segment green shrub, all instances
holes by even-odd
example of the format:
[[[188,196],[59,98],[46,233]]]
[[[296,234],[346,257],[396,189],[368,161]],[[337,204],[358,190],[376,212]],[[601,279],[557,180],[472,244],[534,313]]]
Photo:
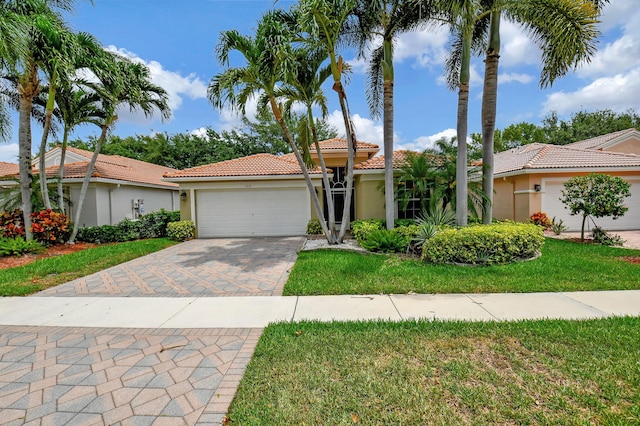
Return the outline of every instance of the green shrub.
[[[623,246],[625,242],[620,235],[610,234],[600,227],[597,226],[592,229],[592,235],[594,242],[604,245],[611,246]]]
[[[414,220],[412,219],[395,219],[394,222],[394,227],[402,227],[412,225],[414,224]],[[387,221],[383,222],[383,226],[386,226],[386,222]]]
[[[60,244],[66,242],[71,232],[71,222],[69,218],[63,214],[49,209],[31,213],[31,218],[32,224],[31,229],[34,239],[45,245]]]
[[[319,220],[317,219],[312,219],[308,222],[306,231],[307,235],[319,235],[323,233],[322,227]]]
[[[167,235],[169,239],[176,241],[185,241],[194,238],[195,227],[194,223],[190,220],[185,221],[181,221],[169,223],[167,226]]]
[[[116,225],[106,225],[81,228],[78,233],[77,240],[80,241],[94,243],[100,243],[123,242],[147,238],[156,238],[167,237],[167,224],[179,221],[179,212],[172,212],[162,209],[158,212],[149,213],[134,221],[126,218]]]
[[[351,222],[351,232],[357,242],[361,245],[364,240],[366,240],[369,233],[375,230],[380,230],[384,228],[384,223],[382,220],[372,219],[366,220],[358,220]]]
[[[507,223],[486,225],[476,225],[459,228],[444,229],[426,241],[423,246],[423,259],[430,262],[440,263],[485,264],[501,264],[531,258],[538,254],[544,241],[544,237],[541,228],[533,224]]]
[[[180,211],[173,211],[173,212],[162,209],[157,212],[152,212],[144,215],[138,220],[141,224],[141,229],[140,238],[159,238],[167,236],[167,225],[170,223],[180,221]]]
[[[367,238],[360,243],[362,247],[369,251],[388,253],[394,253],[405,252],[408,246],[407,237],[402,234],[395,229],[391,230],[381,229],[371,230],[367,236]]]
[[[558,219],[556,222],[556,217],[553,217],[551,224],[551,229],[554,233],[555,235],[559,235],[563,232],[567,230],[567,228],[564,224],[562,219]]]
[[[24,236],[25,232],[24,227],[23,213],[20,209],[16,209],[11,212],[4,212],[0,213],[0,236],[10,238],[14,238],[20,236]]]
[[[0,237],[0,256],[19,256],[28,253],[36,253],[41,252],[44,248],[40,243],[34,240],[30,241],[25,241],[25,239],[20,236],[13,238]]]

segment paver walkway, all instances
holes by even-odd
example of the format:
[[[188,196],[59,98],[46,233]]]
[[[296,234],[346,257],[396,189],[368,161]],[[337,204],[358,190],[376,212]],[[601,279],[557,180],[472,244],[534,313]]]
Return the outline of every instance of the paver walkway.
[[[220,239],[192,240],[140,258],[112,267],[100,272],[40,292],[37,296],[57,296],[142,297],[247,296],[269,296],[280,295],[287,278],[287,273],[295,261],[297,252],[303,245],[305,238],[301,237],[284,238]]]

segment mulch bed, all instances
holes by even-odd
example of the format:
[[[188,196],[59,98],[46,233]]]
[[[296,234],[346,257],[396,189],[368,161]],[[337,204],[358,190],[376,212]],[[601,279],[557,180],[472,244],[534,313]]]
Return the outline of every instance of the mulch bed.
[[[97,247],[97,244],[92,244],[81,242],[72,245],[66,244],[57,245],[48,247],[42,253],[34,254],[26,254],[22,256],[14,256],[0,257],[0,270],[16,267],[28,264],[38,259],[62,255],[84,250],[93,247]]]

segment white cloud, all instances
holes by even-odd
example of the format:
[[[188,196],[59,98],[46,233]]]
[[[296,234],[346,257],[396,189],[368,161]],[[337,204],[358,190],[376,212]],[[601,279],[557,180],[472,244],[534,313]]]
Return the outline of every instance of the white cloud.
[[[512,67],[522,65],[536,65],[540,63],[541,56],[538,47],[533,43],[528,35],[520,25],[504,20],[501,23],[500,33],[502,44],[500,51],[500,66],[507,67]]]
[[[197,99],[206,98],[207,94],[207,85],[198,77],[194,73],[184,76],[177,72],[166,70],[158,61],[146,61],[142,59],[134,53],[127,50],[110,45],[106,49],[111,52],[119,54],[136,62],[146,65],[149,69],[152,82],[161,87],[167,92],[168,98],[168,104],[172,111],[180,108],[183,102],[185,96],[191,99]],[[137,123],[141,121],[148,122],[143,116],[143,114],[131,113],[125,108],[119,112],[123,115],[119,118],[129,122],[132,121]]]
[[[499,75],[498,80],[499,83],[506,83],[517,82],[522,84],[526,84],[530,83],[533,79],[532,75],[527,74],[513,73],[504,73]]]
[[[629,109],[640,109],[640,99],[638,95],[640,91],[640,67],[626,74],[619,74],[609,77],[603,77],[595,80],[588,85],[574,92],[559,92],[549,95],[543,106],[543,114],[553,111],[563,114],[580,110],[611,109],[619,112]]]
[[[357,140],[378,145],[380,148],[379,154],[382,154],[384,150],[384,139],[383,126],[378,122],[365,117],[363,117],[358,114],[354,114],[352,117],[353,124],[355,128]],[[347,135],[344,130],[344,123],[342,113],[338,110],[334,110],[327,118],[328,123],[332,126],[338,129],[338,136],[343,138]],[[398,149],[397,145],[401,143],[401,139],[397,133],[394,133],[394,148]]]
[[[428,136],[421,136],[417,138],[413,141],[408,143],[401,144],[398,149],[412,150],[421,152],[427,149],[433,148],[435,146],[435,142],[444,137],[448,139],[455,137],[457,134],[457,130],[449,128],[432,135]]]
[[[221,131],[230,131],[243,126],[242,119],[243,115],[242,112],[233,110],[228,108],[220,109],[220,118],[221,120],[219,126]],[[245,108],[245,116],[251,121],[255,120],[257,113],[258,101],[256,97],[251,97],[248,101]]]
[[[207,136],[207,127],[200,127],[200,128],[190,131],[189,134],[195,136],[203,138]]]
[[[402,34],[397,37],[394,53],[395,60],[400,63],[406,60],[415,60],[415,65],[420,67],[427,68],[434,66],[440,66],[444,61],[446,56],[449,39],[449,33],[445,27],[439,27],[437,28],[430,28]]]
[[[19,148],[17,143],[12,143],[8,144],[0,143],[0,161],[2,162],[17,163],[18,161]]]

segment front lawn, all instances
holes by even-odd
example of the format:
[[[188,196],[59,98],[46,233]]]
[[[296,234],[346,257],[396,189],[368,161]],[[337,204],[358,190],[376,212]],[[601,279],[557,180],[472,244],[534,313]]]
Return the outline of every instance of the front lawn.
[[[65,255],[40,259],[26,265],[8,269],[0,270],[0,296],[17,296],[29,294],[94,273],[107,268],[168,247],[177,243],[164,238],[160,238],[105,245]]]
[[[420,261],[393,256],[366,254],[333,250],[304,251],[299,253],[298,259],[284,288],[284,295],[376,294],[437,293],[539,292],[640,289],[640,264],[627,263],[622,256],[640,256],[640,251],[551,239],[547,239],[542,249],[542,257],[531,261],[499,266],[477,267],[426,264]]]
[[[263,334],[230,408],[229,424],[273,425],[318,424],[334,425],[515,424],[637,424],[640,417],[640,367],[636,348],[640,348],[640,318],[613,318],[587,321],[534,321],[503,323],[426,322],[317,323],[293,323],[270,325]]]

